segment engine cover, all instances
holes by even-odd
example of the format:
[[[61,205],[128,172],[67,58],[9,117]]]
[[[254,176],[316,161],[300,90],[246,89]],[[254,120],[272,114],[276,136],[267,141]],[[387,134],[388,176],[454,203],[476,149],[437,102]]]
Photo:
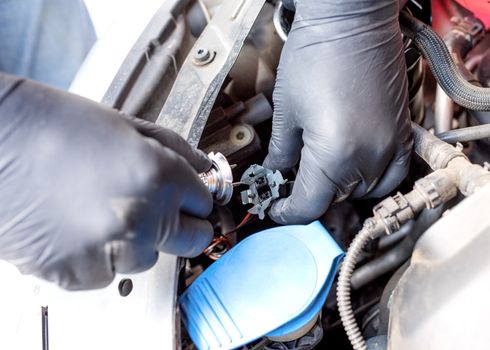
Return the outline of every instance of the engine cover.
[[[488,349],[490,342],[490,333],[487,328],[490,320],[490,260],[489,256],[490,246],[490,216],[487,211],[490,206],[490,186],[486,186],[478,192],[463,201],[428,230],[417,243],[408,268],[401,278],[391,297],[390,304],[390,318],[388,334],[388,349],[404,350],[423,349],[437,350],[464,349]]]

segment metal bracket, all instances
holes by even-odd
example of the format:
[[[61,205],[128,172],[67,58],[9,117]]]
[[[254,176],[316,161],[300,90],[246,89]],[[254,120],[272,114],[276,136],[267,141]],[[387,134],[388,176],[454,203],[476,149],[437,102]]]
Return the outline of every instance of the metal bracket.
[[[196,65],[195,55],[189,55],[183,64],[165,104],[159,114],[156,124],[169,128],[186,138],[191,145],[196,148],[212,107],[225,78],[236,60],[245,40],[266,0],[228,0],[223,2],[218,13],[216,13],[194,45],[191,52],[200,55],[207,53],[214,53],[211,60],[205,60],[206,64]]]

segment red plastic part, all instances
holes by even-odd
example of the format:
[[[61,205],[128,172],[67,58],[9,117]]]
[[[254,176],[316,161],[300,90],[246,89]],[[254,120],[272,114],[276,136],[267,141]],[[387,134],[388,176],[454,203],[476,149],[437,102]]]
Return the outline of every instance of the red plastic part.
[[[468,10],[472,12],[475,16],[483,22],[487,31],[490,27],[490,1],[486,0],[457,0],[457,2]]]

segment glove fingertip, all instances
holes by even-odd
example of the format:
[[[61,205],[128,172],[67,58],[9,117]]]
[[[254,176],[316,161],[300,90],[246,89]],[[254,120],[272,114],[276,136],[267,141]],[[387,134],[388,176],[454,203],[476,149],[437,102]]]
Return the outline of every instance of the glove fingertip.
[[[159,246],[159,250],[166,253],[191,258],[200,255],[210,243],[213,237],[213,227],[209,221],[184,214],[181,214],[180,219],[180,224],[177,230],[171,233],[171,236],[163,244]]]
[[[274,170],[278,170],[282,172],[287,171],[297,164],[300,157],[302,146],[302,140],[300,134],[290,130],[286,131],[282,128],[277,128],[275,133],[273,130],[273,134],[269,144],[268,153],[263,163],[266,168]]]
[[[264,160],[262,166],[268,169],[276,170],[277,164],[272,160],[275,158],[271,157],[270,153],[269,153]]]
[[[307,224],[311,222],[321,215],[324,211],[318,212],[317,207],[311,206],[298,204],[303,201],[298,201],[293,195],[287,198],[278,200],[272,204],[269,215],[272,220],[279,224],[285,225],[292,224]]]
[[[157,141],[161,146],[169,148],[183,156],[193,167],[198,172],[208,171],[211,166],[211,161],[204,152],[192,148],[191,145],[175,132],[169,129],[164,128],[150,122],[126,115],[122,115],[140,134],[150,139]]]
[[[205,152],[201,151],[203,150],[196,149],[193,153],[193,159],[189,159],[189,161],[196,171],[200,173],[206,171],[210,169],[212,165],[212,162]]]
[[[284,225],[288,223],[284,218],[283,214],[286,210],[286,199],[280,199],[273,203],[268,213],[269,217],[276,223]]]
[[[213,238],[213,228],[210,222],[206,220],[191,218],[187,217],[186,223],[183,223],[182,226],[187,233],[190,234],[189,240],[186,251],[187,252],[180,254],[185,257],[191,258],[195,257],[199,255],[208,247],[211,242]]]
[[[123,241],[116,242],[111,242],[111,248],[113,259],[113,264],[114,268],[117,273],[135,273],[147,270],[155,264],[158,258],[157,252],[150,246],[138,245],[137,242]],[[141,235],[141,232],[136,233]]]
[[[209,224],[210,226],[210,230],[202,233],[200,236],[199,240],[196,244],[184,257],[193,258],[199,255],[210,245],[213,238],[213,234],[211,224]]]
[[[274,170],[278,170],[283,173],[284,173],[288,171],[296,164],[296,160],[288,161],[290,160],[285,160],[283,156],[281,159],[281,155],[277,154],[273,152],[269,152],[269,153],[264,160],[262,166],[267,169]]]

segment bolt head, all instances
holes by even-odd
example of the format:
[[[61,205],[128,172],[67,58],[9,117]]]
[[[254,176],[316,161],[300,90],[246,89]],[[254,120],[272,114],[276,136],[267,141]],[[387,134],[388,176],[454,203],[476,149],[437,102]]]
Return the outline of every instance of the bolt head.
[[[200,62],[206,62],[211,56],[211,54],[209,50],[205,48],[198,48],[195,53],[194,56],[195,61]]]

